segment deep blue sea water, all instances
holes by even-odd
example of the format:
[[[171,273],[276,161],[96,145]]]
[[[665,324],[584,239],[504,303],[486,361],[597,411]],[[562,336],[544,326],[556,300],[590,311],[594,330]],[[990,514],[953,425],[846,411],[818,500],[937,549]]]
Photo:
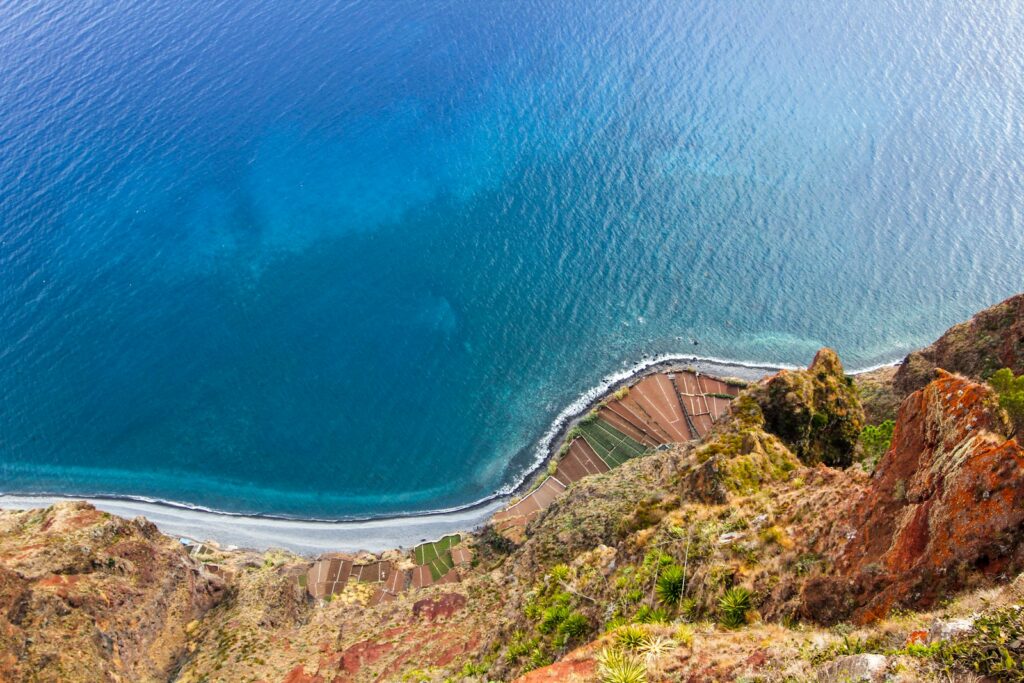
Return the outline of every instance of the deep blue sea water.
[[[425,510],[470,503],[517,479],[554,416],[585,390],[648,354],[687,352],[740,360],[804,364],[820,345],[834,345],[852,369],[895,359],[983,306],[1024,288],[1024,16],[1016,4],[987,2],[523,1],[252,2],[248,0],[125,0],[98,2],[0,1],[0,491],[136,494],[230,510],[330,517]]]

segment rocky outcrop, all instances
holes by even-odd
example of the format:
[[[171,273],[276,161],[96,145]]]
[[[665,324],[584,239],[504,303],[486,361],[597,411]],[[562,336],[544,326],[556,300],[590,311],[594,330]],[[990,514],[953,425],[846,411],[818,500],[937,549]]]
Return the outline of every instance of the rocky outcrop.
[[[1024,567],[1024,452],[1015,440],[1007,438],[1009,427],[992,391],[987,386],[939,370],[939,378],[907,398],[901,406],[891,447],[883,457],[867,490],[840,517],[831,542],[836,576],[810,582],[805,588],[806,615],[829,621],[849,616],[862,623],[884,616],[896,605],[923,609],[956,590]]]
[[[40,510],[0,513],[0,681],[164,681],[186,649],[187,627],[223,596],[223,583],[192,560],[178,542],[159,533],[154,525],[141,518],[130,521],[108,515],[83,502],[68,502]]]
[[[794,470],[800,466],[800,462],[779,438],[765,431],[765,418],[757,401],[745,394],[734,400],[732,407],[732,419],[720,422],[696,450],[693,457],[699,465],[691,465],[681,479],[682,483],[681,494],[684,500],[713,505],[725,504],[731,495],[750,495],[760,490],[766,484],[784,480]]]
[[[894,379],[894,387],[903,396],[922,388],[933,379],[937,368],[979,379],[988,377],[994,371],[1004,367],[1010,367],[1016,375],[1024,374],[1024,294],[1018,294],[977,314],[970,320],[952,327],[935,342],[926,348],[910,353],[898,370]]]
[[[846,376],[837,354],[832,349],[821,349],[806,371],[782,371],[770,377],[755,388],[753,395],[761,407],[767,431],[777,435],[802,462],[810,465],[821,463],[842,468],[852,464],[854,448],[865,420],[864,412],[851,379]]]

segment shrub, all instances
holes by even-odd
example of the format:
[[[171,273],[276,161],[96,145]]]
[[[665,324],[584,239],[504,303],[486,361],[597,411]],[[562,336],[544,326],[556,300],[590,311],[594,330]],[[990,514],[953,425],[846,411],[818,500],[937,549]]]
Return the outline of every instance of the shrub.
[[[1006,411],[1014,425],[1015,430],[1020,431],[1024,428],[1024,375],[1015,378],[1010,369],[1004,368],[994,373],[989,379],[989,383],[999,396],[999,404]]]
[[[700,613],[700,606],[694,598],[683,598],[680,602],[679,609],[680,615],[688,621],[695,621]]]
[[[556,583],[562,582],[568,580],[570,573],[570,567],[565,564],[559,564],[552,567],[549,571],[549,575],[552,581]]]
[[[545,609],[537,626],[538,632],[546,634],[552,633],[570,616],[570,609],[565,605],[555,605]]]
[[[668,614],[663,608],[654,608],[644,605],[639,608],[634,616],[634,621],[641,624],[668,623],[670,619]]]
[[[559,647],[563,647],[572,640],[581,638],[589,632],[590,628],[590,624],[588,620],[584,615],[577,612],[573,612],[566,617],[557,627],[557,636],[555,642]]]
[[[548,665],[553,662],[553,658],[541,647],[537,647],[532,651],[528,667],[530,669],[540,668]]]
[[[980,674],[997,680],[1024,683],[1024,610],[1017,604],[980,617],[975,621],[972,632],[962,640],[947,644],[939,656],[947,662],[955,662]]]
[[[688,647],[692,646],[695,634],[693,627],[687,624],[681,624],[677,626],[673,636],[674,640],[680,645]]]
[[[761,540],[767,544],[773,544],[785,549],[792,549],[794,546],[794,542],[788,535],[785,530],[778,526],[774,525],[763,529],[760,534]]]
[[[685,586],[685,575],[682,567],[673,564],[663,569],[658,578],[656,586],[656,590],[659,600],[663,603],[671,605],[677,604],[682,597]]]
[[[722,625],[728,628],[737,628],[745,623],[747,614],[752,608],[752,596],[749,590],[742,587],[733,587],[726,591],[719,600],[719,620]]]
[[[537,645],[537,641],[533,639],[526,639],[524,635],[521,631],[517,631],[513,635],[505,656],[507,662],[512,663],[521,657],[531,652]]]
[[[869,470],[873,470],[884,453],[889,449],[893,435],[894,425],[893,420],[887,420],[878,425],[869,425],[863,428],[858,438],[858,442],[861,447],[863,455],[863,461]]]
[[[647,679],[646,666],[642,661],[622,651],[610,649],[605,649],[598,655],[598,673],[601,683],[646,683]]]

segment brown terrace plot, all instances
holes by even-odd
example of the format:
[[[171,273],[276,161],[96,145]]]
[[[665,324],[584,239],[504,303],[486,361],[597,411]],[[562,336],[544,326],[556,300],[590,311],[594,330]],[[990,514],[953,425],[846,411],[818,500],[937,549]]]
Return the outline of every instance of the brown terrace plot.
[[[689,441],[703,437],[717,419],[728,413],[731,399],[740,393],[738,385],[689,371],[653,373],[605,400],[570,431],[562,448],[555,471],[530,493],[494,516],[492,521],[500,532],[514,537],[572,483],[590,475],[604,472],[661,445]]]

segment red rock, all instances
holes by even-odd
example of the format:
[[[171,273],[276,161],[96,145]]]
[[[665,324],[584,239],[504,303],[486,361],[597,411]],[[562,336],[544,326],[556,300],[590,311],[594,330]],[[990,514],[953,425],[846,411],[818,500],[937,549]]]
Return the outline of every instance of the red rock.
[[[909,633],[906,641],[906,645],[921,644],[926,644],[929,639],[929,634],[928,630],[916,630]]]
[[[434,621],[440,618],[447,619],[466,605],[466,597],[457,593],[450,593],[440,596],[437,600],[429,599],[418,600],[412,607],[413,617]]]
[[[986,386],[939,370],[939,378],[907,397],[901,406],[890,450],[884,455],[866,490],[851,506],[833,533],[831,552],[836,570],[833,576],[810,582],[803,591],[808,616],[844,617],[848,611],[859,624],[884,617],[895,604],[924,609],[949,592],[977,582],[980,577],[1024,568],[1024,449],[1007,436],[1011,431],[992,391]]]
[[[593,680],[596,669],[596,662],[588,659],[579,661],[562,661],[531,671],[517,679],[515,683],[539,683],[547,681],[586,681]]]
[[[298,665],[287,674],[282,683],[324,683],[323,677],[318,674],[306,674],[303,665]]]
[[[982,377],[1002,367],[1009,367],[1017,375],[1024,373],[1024,294],[1018,294],[977,314],[970,320],[952,327],[930,346],[908,355],[897,371],[894,380],[895,387],[902,396],[919,389],[933,379],[935,369],[940,368],[974,377]]]

